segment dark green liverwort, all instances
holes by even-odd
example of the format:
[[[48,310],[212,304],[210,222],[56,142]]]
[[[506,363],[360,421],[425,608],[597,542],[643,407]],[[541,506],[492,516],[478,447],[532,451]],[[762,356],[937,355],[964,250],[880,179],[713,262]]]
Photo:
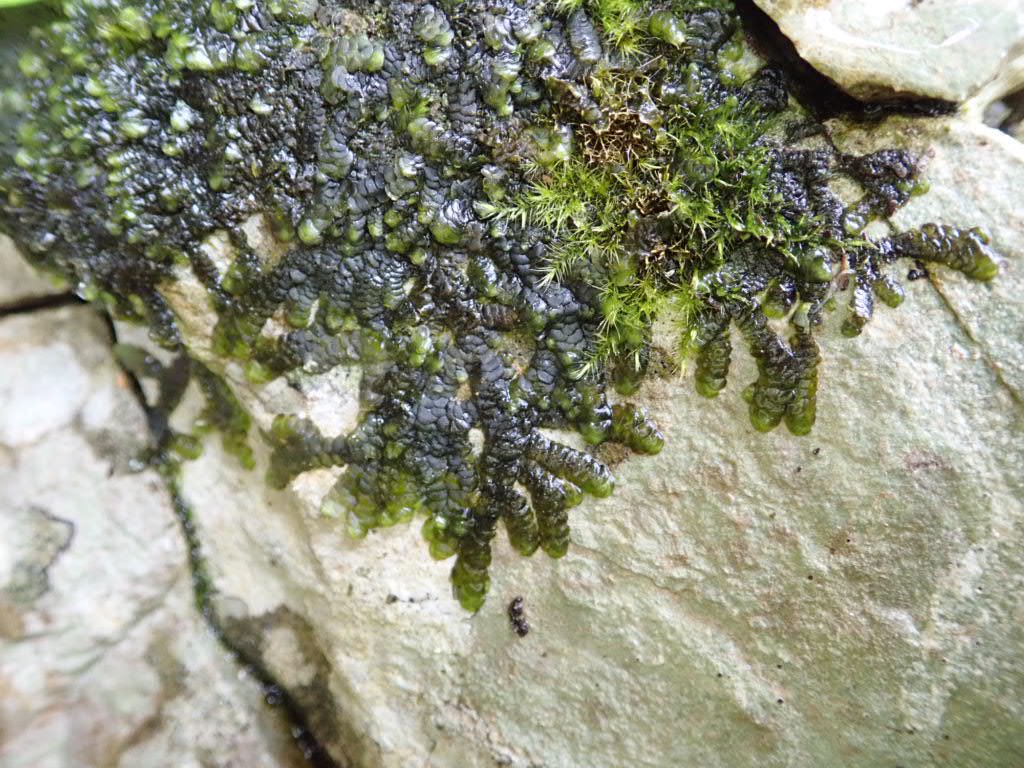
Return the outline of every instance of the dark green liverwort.
[[[633,393],[645,373],[655,318],[677,322],[681,353],[694,359],[697,389],[713,397],[726,386],[734,327],[757,362],[758,378],[746,391],[754,427],[806,433],[814,422],[819,352],[814,333],[838,291],[851,287],[846,334],[860,333],[877,299],[897,305],[903,292],[885,269],[897,259],[942,263],[980,280],[996,273],[985,235],[938,224],[871,242],[860,233],[871,220],[890,216],[919,185],[914,159],[899,149],[852,157],[838,152],[790,98],[780,71],[753,67],[729,2],[609,0],[436,0],[432,2],[273,0],[71,0],[19,58],[20,73],[1,96],[17,132],[0,140],[0,227],[14,236],[34,262],[67,277],[81,295],[102,302],[118,317],[144,322],[162,345],[185,350],[166,290],[188,270],[203,284],[218,318],[214,342],[222,361],[240,361],[253,382],[359,363],[363,374],[363,412],[352,434],[325,437],[303,414],[280,415],[266,438],[273,448],[268,480],[277,487],[315,467],[346,466],[324,509],[345,516],[351,536],[420,517],[433,556],[456,558],[451,581],[462,606],[479,609],[488,591],[492,541],[501,520],[515,550],[561,557],[569,544],[568,510],[586,493],[603,497],[612,491],[612,474],[590,452],[562,445],[544,430],[573,429],[590,445],[616,441],[644,454],[659,451],[663,438],[641,409],[608,400],[610,387]],[[227,444],[248,462],[249,419],[224,381],[197,363],[176,368],[197,377],[211,401],[206,420],[225,431]],[[279,242],[258,252],[247,240],[242,224],[259,214]],[[219,230],[236,254],[228,266],[214,261],[200,243]],[[829,189],[836,175],[856,180],[864,196],[847,206]],[[187,455],[195,446],[180,438],[174,445]]]

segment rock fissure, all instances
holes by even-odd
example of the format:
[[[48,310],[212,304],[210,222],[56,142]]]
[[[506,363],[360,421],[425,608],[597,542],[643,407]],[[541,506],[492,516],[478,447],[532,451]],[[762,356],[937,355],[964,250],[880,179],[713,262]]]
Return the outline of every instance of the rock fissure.
[[[216,593],[203,552],[204,547],[190,508],[177,487],[177,460],[168,455],[166,443],[171,434],[166,425],[166,414],[158,413],[149,402],[136,371],[122,364],[120,370],[131,384],[131,391],[142,411],[146,413],[153,440],[157,448],[150,463],[159,468],[164,487],[171,498],[188,558],[188,573],[196,610],[218,643],[230,653],[235,662],[263,688],[267,706],[273,706],[283,712],[290,725],[291,735],[311,768],[338,768],[344,764],[338,762],[320,745],[308,726],[309,714],[302,711],[287,688],[281,686],[256,655],[246,653],[230,641],[214,606],[213,599]],[[110,334],[112,347],[118,343],[116,325],[108,318],[107,327]]]
[[[1024,416],[1024,394],[1009,382],[998,362],[977,338],[969,323],[965,322],[959,314],[955,305],[943,290],[942,285],[931,278],[930,283],[941,300],[946,309],[955,321],[958,328],[972,343],[1000,385],[1011,398],[1016,408],[1020,410],[1020,415]]]
[[[70,293],[62,293],[48,296],[20,298],[6,303],[0,303],[0,318],[15,315],[50,310],[66,306],[79,305],[83,303],[81,299]]]

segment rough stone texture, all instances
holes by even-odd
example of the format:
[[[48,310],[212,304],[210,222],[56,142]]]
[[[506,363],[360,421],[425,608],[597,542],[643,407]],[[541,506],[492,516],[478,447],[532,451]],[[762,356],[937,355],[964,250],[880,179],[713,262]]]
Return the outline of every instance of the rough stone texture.
[[[111,358],[106,329],[91,309],[69,308],[7,317],[0,322],[0,764],[6,768],[276,767],[302,764],[286,729],[263,703],[260,686],[243,674],[194,610],[184,544],[168,496],[155,471],[138,472],[133,459],[143,447],[147,430],[143,414]]]
[[[977,121],[984,121],[990,125],[999,125],[988,121],[992,117],[999,116],[999,122],[1008,119],[1012,125],[1005,126],[1001,129],[1019,139],[1023,136],[1020,131],[1021,125],[1018,106],[1024,99],[1024,55],[1020,55],[1011,61],[1002,69],[997,77],[973,95],[961,108],[961,113],[970,119]]]
[[[1006,66],[1010,60],[1024,56],[1024,2],[1017,0],[822,0],[754,0],[778,25],[804,59],[856,98],[870,100],[906,96],[926,97],[961,102],[994,80],[1002,83],[1003,93],[1013,89],[1013,79],[1002,81],[1020,66]]]
[[[897,140],[923,157],[928,164],[925,174],[932,190],[896,214],[892,223],[903,230],[931,221],[981,222],[989,231],[997,248],[1010,257],[998,279],[985,285],[950,278],[938,271],[932,283],[955,314],[956,320],[985,356],[985,360],[1020,402],[1024,402],[1024,356],[1021,345],[1021,304],[1024,293],[1024,267],[1011,257],[1021,255],[1024,236],[1024,145],[1006,134],[974,123],[951,120],[919,123],[904,119],[894,119],[869,133],[862,130],[839,131],[833,136],[844,149],[871,152]]]
[[[687,379],[648,381],[638,397],[665,432],[667,448],[656,458],[630,458],[615,467],[619,488],[606,500],[589,500],[572,512],[573,546],[565,559],[520,558],[502,541],[496,548],[492,591],[483,610],[470,617],[449,597],[448,564],[430,561],[415,525],[375,533],[362,542],[347,541],[339,522],[319,517],[318,502],[337,472],[309,472],[284,492],[269,491],[258,473],[244,472],[210,437],[203,458],[184,467],[184,492],[194,505],[229,634],[243,639],[316,718],[314,726],[341,762],[357,766],[679,766],[722,768],[793,766],[998,768],[1024,762],[1024,479],[1022,475],[1024,264],[1024,148],[1005,135],[979,125],[939,120],[887,123],[868,135],[832,125],[840,146],[891,146],[894,141],[930,151],[931,194],[914,200],[896,219],[905,227],[931,220],[987,226],[1008,261],[994,284],[981,285],[937,268],[932,279],[909,283],[905,307],[880,310],[861,338],[849,342],[833,332],[825,342],[818,424],[810,438],[754,434],[737,390],[755,374],[745,358],[718,402],[700,399]],[[308,411],[330,433],[351,426],[359,375],[351,370],[253,388],[231,367],[227,377],[263,429],[277,412]],[[171,299],[200,354],[211,322],[204,301],[180,283]],[[506,605],[522,595],[532,632],[521,640],[510,629]]]
[[[27,264],[25,260],[18,254],[11,240],[7,236],[0,234],[0,310],[28,301],[60,293],[64,290],[56,281],[47,278]]]

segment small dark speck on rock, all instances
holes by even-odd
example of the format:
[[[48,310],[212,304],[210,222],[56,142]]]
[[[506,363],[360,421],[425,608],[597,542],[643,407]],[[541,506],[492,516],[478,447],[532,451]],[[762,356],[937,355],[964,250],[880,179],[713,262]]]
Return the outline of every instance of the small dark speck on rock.
[[[917,261],[913,269],[909,270],[907,274],[907,280],[914,281],[927,278],[929,276],[929,272],[923,262]]]
[[[521,596],[516,596],[510,603],[508,607],[508,616],[513,629],[520,638],[524,637],[530,632],[530,626],[525,617],[524,600]]]

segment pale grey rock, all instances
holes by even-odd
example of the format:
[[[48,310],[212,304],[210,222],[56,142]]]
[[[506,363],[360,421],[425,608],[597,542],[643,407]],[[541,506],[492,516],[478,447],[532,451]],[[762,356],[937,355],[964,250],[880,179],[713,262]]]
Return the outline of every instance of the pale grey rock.
[[[989,117],[988,110],[993,109],[1002,113],[1004,119],[1010,116],[1012,109],[1005,101],[1020,101],[1024,87],[1024,54],[1020,54],[1006,63],[1000,70],[996,77],[973,95],[960,109],[960,113],[970,120],[981,121]],[[1019,132],[1020,122],[1016,127],[1018,131],[1017,139],[1021,138]],[[1011,127],[1010,132],[1012,136],[1014,131]]]
[[[58,280],[47,277],[30,266],[17,251],[12,241],[6,235],[0,234],[0,309],[27,301],[61,293],[64,289]]]
[[[727,768],[799,766],[989,768],[1024,762],[1024,454],[1021,398],[1024,234],[1019,218],[1024,159],[1012,140],[982,126],[940,120],[886,124],[870,136],[834,123],[834,139],[847,148],[908,143],[928,152],[932,194],[913,200],[895,221],[904,228],[931,220],[989,228],[1007,260],[997,281],[985,286],[936,267],[932,280],[911,282],[902,309],[880,308],[860,339],[843,340],[834,327],[824,340],[818,424],[810,437],[754,433],[738,391],[755,376],[752,362],[740,353],[728,388],[714,403],[698,398],[687,378],[649,380],[636,398],[665,430],[666,448],[658,457],[631,457],[614,466],[619,487],[608,500],[589,499],[572,513],[573,547],[562,561],[517,556],[499,534],[490,598],[478,615],[465,614],[450,596],[447,563],[432,562],[415,524],[374,533],[361,542],[347,540],[341,523],[319,515],[319,500],[341,470],[308,472],[280,493],[263,484],[266,450],[257,446],[258,470],[247,473],[209,437],[204,456],[183,468],[183,492],[193,507],[218,593],[215,604],[231,638],[244,639],[314,718],[314,728],[343,765],[436,768],[625,766]],[[346,373],[253,387],[230,365],[227,378],[262,427],[279,412],[354,414],[357,376]],[[205,330],[213,326],[205,300],[180,288],[168,297],[195,335],[188,342],[214,366]],[[505,606],[522,595],[532,632],[521,640],[510,629]]]
[[[871,100],[908,96],[933,98],[956,102],[962,102],[995,81],[1003,94],[1021,82],[1002,78],[1005,71],[1019,71],[1024,53],[1024,3],[1019,0],[810,0],[755,0],[756,4],[777,22],[781,30],[794,44],[801,57],[856,98]],[[989,93],[990,101],[1002,93]]]
[[[9,316],[0,322],[0,764],[6,768],[196,768],[238,766],[269,768],[302,764],[286,728],[263,703],[261,687],[243,673],[195,612],[184,543],[168,494],[154,470],[138,471],[138,455],[148,442],[145,418],[110,354],[108,331],[96,314],[83,307]]]
[[[898,229],[908,229],[932,221],[955,222],[964,226],[983,225],[992,237],[992,246],[1007,256],[998,279],[983,285],[936,270],[932,283],[965,331],[984,354],[986,361],[1020,401],[1024,401],[1024,335],[1020,307],[1024,289],[1024,265],[1013,257],[1020,253],[1024,222],[1024,144],[1003,133],[977,123],[943,119],[925,121],[894,118],[871,130],[834,125],[833,137],[844,150],[868,152],[899,144],[921,156],[930,191],[897,213],[892,222]]]

